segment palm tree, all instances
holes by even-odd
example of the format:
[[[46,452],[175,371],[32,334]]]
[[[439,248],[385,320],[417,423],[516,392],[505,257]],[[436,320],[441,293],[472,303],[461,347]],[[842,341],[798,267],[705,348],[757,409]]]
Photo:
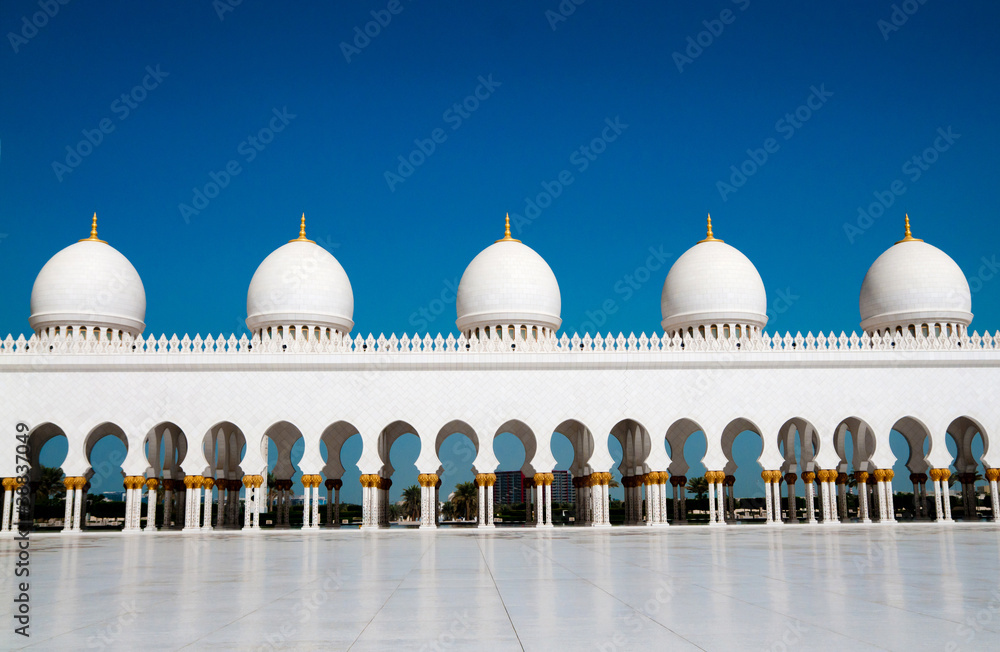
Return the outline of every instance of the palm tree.
[[[704,476],[698,476],[700,477],[691,478],[688,482],[686,489],[695,494],[697,499],[704,499],[707,495],[709,490],[708,483]]]
[[[478,488],[471,482],[464,482],[456,485],[452,500],[454,503],[457,511],[461,511],[464,515],[465,520],[469,520],[473,510],[477,509],[478,497]]]
[[[412,485],[403,490],[401,505],[404,516],[412,520],[416,520],[420,517],[421,499],[421,488],[417,485]]]
[[[37,492],[37,500],[42,503],[48,503],[51,501],[57,501],[64,498],[65,494],[65,487],[63,483],[64,475],[61,468],[42,466],[42,469]]]

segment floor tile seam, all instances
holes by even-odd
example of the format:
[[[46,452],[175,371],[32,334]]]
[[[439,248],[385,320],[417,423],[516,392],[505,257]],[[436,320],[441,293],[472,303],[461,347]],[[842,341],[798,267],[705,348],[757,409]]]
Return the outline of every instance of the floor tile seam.
[[[957,621],[932,614],[928,614],[910,609],[889,604],[885,602],[860,597],[857,601],[871,605],[876,605],[906,613],[928,618],[932,618],[942,623],[950,623],[958,625],[964,624],[960,621]],[[834,595],[848,600],[853,596],[849,593],[845,593],[838,591],[833,591]],[[760,577],[780,582],[784,584],[793,584],[785,580],[780,580],[771,576],[761,575]],[[720,591],[713,591],[725,595],[729,595]]]
[[[485,553],[482,548],[482,539],[477,537],[476,542],[481,557],[489,575],[492,583],[506,615],[512,631],[519,646],[523,652],[524,646],[520,639],[520,635],[516,627],[510,614],[509,610],[494,576],[492,567],[486,558]]]
[[[703,586],[699,584],[694,584],[699,588],[709,592],[718,594],[749,606],[754,607],[777,614],[798,622],[807,624],[856,642],[865,644],[880,650],[890,650],[890,648],[885,648],[878,645],[822,625],[816,625],[809,621],[797,616],[772,608],[765,609],[763,606],[723,592]]]
[[[422,560],[433,546],[425,539],[421,539],[422,550],[420,555],[416,557],[413,564],[407,572],[403,574],[399,581],[393,589],[357,635],[346,650],[351,650],[358,642],[370,626],[397,592],[419,561]]]
[[[580,575],[572,569],[557,561],[545,554],[529,546],[522,539],[521,543],[541,556],[546,558],[553,564],[562,568],[574,576],[627,607],[634,613],[640,617],[669,632],[700,650],[706,650],[699,645],[675,631],[666,625],[652,618],[643,612],[638,610],[614,594],[599,586],[588,579]]]
[[[257,612],[286,597],[302,590],[303,587],[300,586],[278,596],[272,600],[268,601],[220,626],[209,632],[208,632],[191,642],[186,644],[178,650],[187,648],[233,624],[250,616]],[[367,550],[361,556],[362,559],[371,553]],[[321,579],[318,575],[310,584]]]

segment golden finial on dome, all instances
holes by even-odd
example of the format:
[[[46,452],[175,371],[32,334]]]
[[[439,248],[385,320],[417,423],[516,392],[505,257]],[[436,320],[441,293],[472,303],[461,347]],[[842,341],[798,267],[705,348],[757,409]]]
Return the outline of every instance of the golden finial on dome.
[[[106,244],[106,242],[98,238],[97,229],[97,217],[95,212],[92,219],[92,224],[89,238],[81,239],[80,242],[87,241],[101,242]]]
[[[712,226],[712,222],[710,214],[708,214],[707,219],[707,235],[705,239],[699,241],[699,243],[708,242],[723,242],[722,240],[718,239],[713,236]]]
[[[496,242],[521,242],[519,240],[512,238],[510,230],[510,226],[509,211],[506,215],[505,224],[505,232],[504,237]]]
[[[314,241],[307,239],[306,235],[305,226],[305,217],[303,212],[300,223],[300,230],[298,238],[288,241],[291,242],[305,242],[314,243]]]
[[[923,240],[912,237],[909,219],[908,214],[905,214],[905,229],[904,238],[896,243],[897,244],[905,242],[921,242]]]

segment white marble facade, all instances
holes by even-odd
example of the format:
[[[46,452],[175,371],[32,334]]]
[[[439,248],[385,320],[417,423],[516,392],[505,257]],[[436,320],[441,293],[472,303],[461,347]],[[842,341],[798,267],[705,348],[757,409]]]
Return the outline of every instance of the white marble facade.
[[[712,524],[732,521],[732,476],[759,473],[768,503],[768,522],[782,523],[780,482],[807,480],[808,522],[839,523],[845,516],[846,473],[857,473],[862,493],[874,493],[873,512],[862,519],[893,522],[891,429],[901,432],[911,446],[907,467],[937,506],[929,518],[950,520],[944,475],[952,465],[962,474],[985,467],[995,517],[1000,447],[990,445],[990,435],[1000,429],[1000,408],[992,395],[1000,382],[1000,335],[970,334],[971,298],[964,276],[946,269],[948,288],[935,281],[925,297],[881,267],[862,292],[862,319],[878,327],[860,334],[772,335],[763,331],[767,303],[764,294],[733,300],[730,280],[757,270],[738,251],[709,235],[683,265],[683,277],[667,278],[662,307],[666,334],[569,337],[560,333],[558,284],[545,273],[514,273],[518,283],[506,290],[503,281],[515,269],[548,267],[539,256],[507,235],[488,250],[487,263],[511,250],[515,266],[471,264],[458,291],[458,335],[351,336],[353,297],[347,275],[331,255],[306,239],[304,217],[294,253],[269,260],[271,278],[255,278],[248,300],[252,338],[142,336],[146,297],[127,274],[132,264],[96,238],[96,217],[92,237],[57,254],[83,247],[105,251],[107,268],[86,271],[97,279],[81,290],[79,280],[40,274],[32,295],[34,335],[0,342],[0,416],[11,443],[0,447],[0,475],[6,480],[4,530],[12,529],[11,502],[19,483],[36,477],[21,471],[14,434],[18,423],[27,424],[31,466],[46,440],[65,435],[70,449],[63,465],[69,496],[78,500],[93,469],[89,454],[98,439],[112,434],[126,443],[127,531],[138,531],[148,510],[141,498],[169,486],[161,499],[185,530],[200,531],[213,527],[213,502],[215,527],[237,527],[242,494],[245,529],[259,528],[258,501],[265,497],[267,437],[279,446],[275,476],[283,482],[294,472],[286,453],[300,436],[306,452],[298,465],[307,483],[306,529],[320,524],[319,487],[340,492],[340,447],[355,433],[362,437],[363,528],[387,526],[389,450],[398,436],[414,432],[422,442],[417,464],[423,496],[422,527],[433,528],[442,442],[455,432],[467,434],[477,450],[472,466],[478,484],[489,487],[498,465],[491,443],[499,433],[512,432],[526,447],[524,473],[538,481],[539,526],[550,523],[551,435],[560,431],[573,443],[579,523],[608,525],[609,435],[621,442],[629,522],[663,526],[679,517],[667,513],[666,500],[683,497],[672,480],[683,477],[694,461],[683,457],[685,439],[699,430],[705,433]],[[908,226],[892,257],[959,269],[944,253],[911,237]],[[760,467],[738,468],[732,454],[733,439],[747,430],[761,436]],[[80,505],[69,500],[66,530],[79,529]],[[971,453],[976,434],[984,440],[981,460]],[[480,526],[492,526],[492,510],[480,510]],[[866,303],[902,316],[865,313]],[[947,449],[949,435],[958,443],[957,459]],[[742,284],[756,292],[759,276]],[[281,483],[276,500],[288,500]]]

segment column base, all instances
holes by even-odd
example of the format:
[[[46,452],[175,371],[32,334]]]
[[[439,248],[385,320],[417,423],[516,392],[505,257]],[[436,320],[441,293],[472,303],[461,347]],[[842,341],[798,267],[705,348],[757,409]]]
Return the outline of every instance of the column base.
[[[728,525],[726,524],[728,523],[724,522],[715,521],[708,524],[711,526],[723,526]]]
[[[555,527],[551,524],[546,524],[542,523],[544,524],[537,524],[534,526],[535,528],[544,529],[552,528]]]
[[[479,524],[478,526],[477,524],[477,529],[495,529],[496,526],[493,524]]]
[[[437,529],[437,526],[434,524],[421,524],[418,529],[425,530]]]
[[[593,523],[589,525],[592,527],[599,528],[610,528],[612,524],[608,523]],[[548,526],[551,527],[553,526]]]

